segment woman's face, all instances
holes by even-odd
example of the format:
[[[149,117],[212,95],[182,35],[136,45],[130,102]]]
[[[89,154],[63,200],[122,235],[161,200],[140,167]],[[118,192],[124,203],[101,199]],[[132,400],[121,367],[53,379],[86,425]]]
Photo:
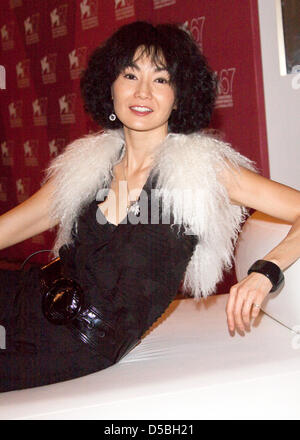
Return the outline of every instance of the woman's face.
[[[127,67],[119,75],[112,85],[111,89],[114,105],[114,109],[117,116],[124,126],[130,129],[140,131],[148,131],[162,127],[167,134],[168,128],[168,120],[172,111],[175,107],[175,94],[173,89],[169,82],[170,75],[167,70],[157,71],[156,66],[151,63],[151,59],[145,55],[139,59],[140,49],[135,52],[133,67]]]

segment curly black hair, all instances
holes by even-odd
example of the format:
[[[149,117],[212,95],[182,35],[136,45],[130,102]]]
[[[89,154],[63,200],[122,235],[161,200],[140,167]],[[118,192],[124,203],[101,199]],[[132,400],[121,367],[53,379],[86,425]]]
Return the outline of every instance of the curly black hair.
[[[93,51],[89,58],[88,64],[80,79],[80,86],[84,104],[84,110],[104,129],[117,129],[124,126],[118,118],[114,121],[110,121],[108,117],[114,111],[113,102],[111,98],[111,85],[122,71],[131,64],[137,48],[141,46],[143,49],[142,56],[145,52],[150,57],[153,64],[157,66],[162,66],[161,54],[163,54],[167,70],[170,76],[170,84],[174,89],[177,108],[172,111],[168,123],[168,128],[170,132],[186,134],[201,130],[209,125],[216,96],[216,82],[214,74],[208,65],[205,57],[201,52],[190,32],[183,29],[182,24],[169,23],[154,25],[146,21],[135,21],[120,28],[102,44]]]

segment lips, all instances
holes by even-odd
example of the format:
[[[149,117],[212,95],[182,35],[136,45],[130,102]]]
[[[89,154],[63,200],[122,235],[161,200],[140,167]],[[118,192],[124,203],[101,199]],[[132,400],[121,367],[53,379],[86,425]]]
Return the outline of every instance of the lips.
[[[132,111],[134,107],[138,107],[152,111],[153,111],[152,109],[146,106],[138,105],[134,105],[129,107]],[[134,110],[137,111],[139,110]]]
[[[146,111],[140,111],[133,108],[134,107],[136,107],[134,106],[132,106],[128,108],[130,108],[130,109],[135,115],[140,117],[144,117],[152,113],[153,111],[153,110],[145,106],[136,106],[137,107],[145,108],[146,109],[150,109]]]

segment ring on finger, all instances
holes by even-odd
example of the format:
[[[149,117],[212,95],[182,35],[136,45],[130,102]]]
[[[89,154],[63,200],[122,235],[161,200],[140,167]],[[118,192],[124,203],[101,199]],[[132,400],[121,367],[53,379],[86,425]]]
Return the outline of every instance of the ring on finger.
[[[253,303],[253,306],[260,309],[261,307],[259,304]]]

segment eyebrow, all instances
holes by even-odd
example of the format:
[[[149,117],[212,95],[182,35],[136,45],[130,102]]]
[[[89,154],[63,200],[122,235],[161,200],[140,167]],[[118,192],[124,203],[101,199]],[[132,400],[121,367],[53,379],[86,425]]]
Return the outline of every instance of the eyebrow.
[[[154,71],[157,72],[165,71],[165,72],[169,73],[167,69],[164,67],[156,67]],[[133,62],[132,62],[127,66],[130,67],[134,68],[139,71],[141,70],[137,64]]]

